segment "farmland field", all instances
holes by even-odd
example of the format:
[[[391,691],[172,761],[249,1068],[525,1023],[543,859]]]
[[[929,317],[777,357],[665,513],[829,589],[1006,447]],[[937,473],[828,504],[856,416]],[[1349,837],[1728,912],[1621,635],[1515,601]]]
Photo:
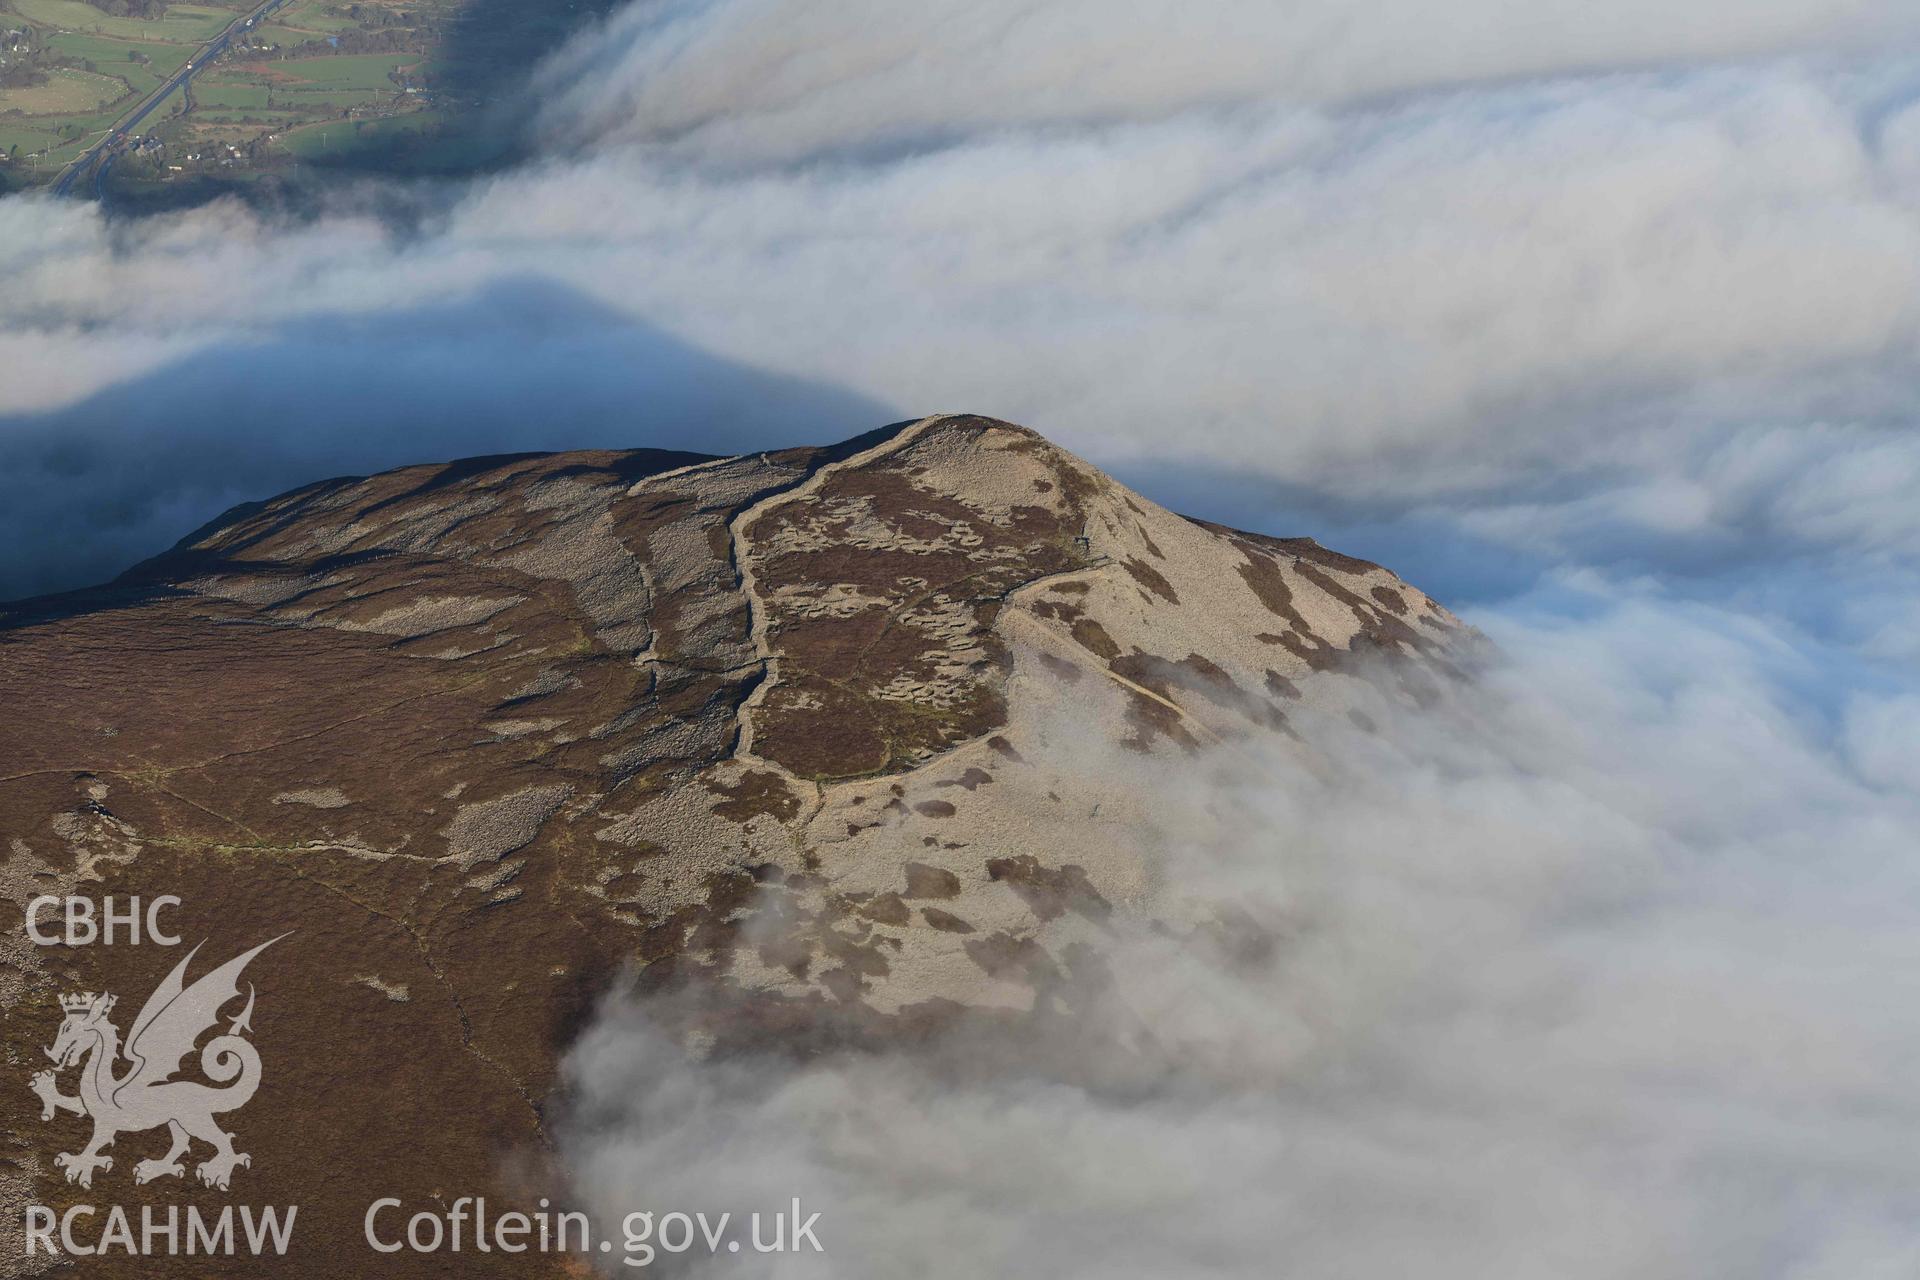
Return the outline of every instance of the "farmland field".
[[[250,79],[244,80],[231,77],[231,72],[219,76],[196,78],[193,93],[199,107],[210,109],[266,110],[274,104],[272,90],[266,85]]]
[[[30,155],[58,143],[59,139],[54,133],[37,127],[22,119],[0,117],[0,154],[6,154],[15,150],[24,155]]]
[[[82,113],[93,111],[125,95],[128,87],[123,81],[103,75],[63,68],[50,72],[48,84],[0,90],[0,112],[18,110],[29,116]]]
[[[51,36],[45,41],[49,50],[65,59],[93,66],[96,71],[124,81],[132,91],[143,96],[150,93],[182,66],[192,52],[189,46],[120,40],[108,37],[69,33]]]
[[[313,58],[246,65],[245,69],[291,89],[314,88],[364,89],[391,92],[396,90],[389,74],[395,69],[419,63],[422,59],[414,54],[376,54]]]
[[[323,0],[296,0],[276,12],[274,22],[307,35],[314,33],[335,34],[354,29],[358,24],[357,20],[341,11],[342,6]],[[374,4],[366,8],[378,8]]]
[[[298,29],[275,22],[257,26],[254,34],[261,40],[273,44],[291,47],[318,38],[323,38],[326,32],[310,29]]]
[[[9,0],[10,7],[28,22],[43,28],[96,33],[149,42],[199,44],[213,37],[237,16],[240,7],[224,8],[184,4],[169,5],[166,17],[157,21],[127,17],[113,17],[81,0]]]

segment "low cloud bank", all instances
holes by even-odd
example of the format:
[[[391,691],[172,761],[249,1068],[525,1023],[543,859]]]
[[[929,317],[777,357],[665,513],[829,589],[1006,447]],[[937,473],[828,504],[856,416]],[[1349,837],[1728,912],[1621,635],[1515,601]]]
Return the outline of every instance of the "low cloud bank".
[[[1858,52],[1920,35],[1920,17],[1890,0],[1721,0],[1679,8],[1653,0],[1625,0],[1602,10],[1573,0],[1469,0],[1440,9],[1417,0],[1300,0],[1282,7],[1256,0],[1214,0],[1200,7],[1173,0],[1137,0],[1119,11],[1099,0],[981,0],[904,8],[880,0],[667,0],[626,8],[601,33],[551,60],[539,78],[543,125],[553,141],[614,137],[660,144],[703,164],[781,162],[938,142],[981,132],[1149,121],[1201,108],[1284,100],[1325,106],[1532,77],[1668,67],[1783,54]]]
[[[1114,925],[1110,997],[1029,1030],[1014,1045],[968,1037],[884,1053],[700,1060],[681,1050],[653,1005],[614,1005],[578,1046],[567,1068],[576,1096],[561,1144],[591,1206],[611,1218],[638,1207],[744,1213],[801,1198],[821,1216],[825,1256],[780,1259],[768,1275],[838,1277],[1119,1274],[1668,1277],[1715,1275],[1845,1280],[1906,1274],[1920,1259],[1920,1239],[1906,1206],[1920,1169],[1919,1024],[1901,1011],[1920,944],[1920,870],[1911,859],[1920,808],[1893,736],[1915,728],[1912,705],[1874,704],[1836,726],[1787,691],[1794,660],[1738,619],[1614,596],[1584,625],[1500,626],[1506,661],[1434,711],[1393,715],[1367,734],[1343,721],[1310,726],[1311,761],[1273,749],[1239,748],[1158,773],[1169,896],[1263,925],[1269,948],[1177,942],[1133,919]],[[1095,752],[1050,762],[1104,779],[1139,767]]]

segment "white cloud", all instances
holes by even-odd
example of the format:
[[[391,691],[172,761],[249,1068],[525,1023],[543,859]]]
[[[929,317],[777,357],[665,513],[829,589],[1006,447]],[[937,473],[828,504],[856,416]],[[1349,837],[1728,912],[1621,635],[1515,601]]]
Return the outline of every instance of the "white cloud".
[[[1102,93],[1133,89],[1135,108],[1063,128],[1018,87],[991,94],[1006,120],[929,105],[954,127],[943,145],[868,154],[850,123],[840,159],[744,164],[697,145],[612,140],[481,183],[404,236],[354,214],[278,226],[229,207],[127,227],[31,200],[5,202],[11,276],[0,305],[0,363],[26,372],[0,391],[13,421],[63,408],[66,432],[91,430],[96,392],[159,372],[168,355],[320,342],[327,325],[432,310],[432,341],[490,371],[499,416],[566,417],[574,408],[544,375],[502,387],[495,348],[529,336],[456,319],[467,298],[534,280],[605,309],[605,327],[655,326],[728,360],[832,383],[902,416],[944,407],[1024,419],[1107,464],[1180,462],[1385,504],[1483,488],[1559,504],[1552,487],[1578,471],[1629,479],[1688,469],[1695,494],[1639,488],[1641,506],[1616,512],[1662,536],[1730,536],[1722,515],[1765,501],[1785,537],[1825,544],[1863,522],[1905,539],[1886,477],[1913,469],[1920,212],[1908,116],[1885,108],[1893,61],[1850,72],[1777,61],[1472,86],[1355,108],[1307,104],[1262,80],[1230,107],[1170,95],[1140,64],[1109,59]],[[784,28],[756,6],[713,4],[665,24],[651,5],[603,38],[713,86],[702,112],[759,131],[764,43]],[[863,119],[892,119],[923,95],[866,71],[858,46],[797,52],[789,62],[822,97],[859,92]],[[1828,458],[1811,473],[1778,472],[1763,499],[1742,488],[1763,455],[1830,451],[1827,422],[1872,422],[1875,458]],[[625,107],[632,133],[685,134],[638,64],[579,55],[613,82],[645,89]],[[1069,68],[1088,52],[1049,27],[1054,18],[1019,28],[1025,59]],[[365,409],[403,439],[433,387],[386,387]],[[962,84],[978,50],[963,41],[916,55],[920,77]],[[1721,14],[1719,53],[1746,48],[1753,30]],[[839,10],[798,5],[797,30],[844,21]],[[1696,470],[1710,446],[1756,458]],[[701,446],[646,422],[647,443]],[[271,418],[271,386],[249,391]],[[955,5],[963,29],[985,16]]]
[[[1920,729],[1920,697],[1908,696],[1883,699],[1861,698],[1852,706],[1846,727],[1846,739],[1853,762],[1863,776],[1887,788],[1911,795],[1920,794]]]
[[[1683,5],[1633,0],[1602,7],[1571,0],[1476,0],[1442,7],[1416,0],[1374,0],[1362,7],[1338,0],[1214,0],[1201,6],[1170,0],[983,0],[904,7],[881,0],[678,0],[630,7],[600,32],[553,60],[540,82],[547,130],[560,140],[613,135],[668,145],[703,162],[789,160],[877,145],[916,143],[982,130],[1153,120],[1197,108],[1280,100],[1327,104],[1456,85],[1826,50],[1858,50],[1920,33],[1920,22],[1906,6],[1881,0],[1763,0]]]
[[[617,1005],[581,1043],[569,1065],[577,1096],[561,1142],[590,1205],[608,1220],[636,1208],[750,1212],[801,1197],[822,1215],[827,1254],[770,1271],[789,1276],[1003,1275],[1435,1276],[1893,1278],[1920,1261],[1920,1235],[1904,1207],[1920,1166],[1920,1112],[1909,1077],[1920,1035],[1895,996],[1920,955],[1913,842],[1920,791],[1877,789],[1776,681],[1784,646],[1742,620],[1622,597],[1580,627],[1499,627],[1511,663],[1453,707],[1384,721],[1380,735],[1315,724],[1313,770],[1278,752],[1158,767],[1159,833],[1172,892],[1251,914],[1279,940],[1271,955],[1252,960],[1121,923],[1111,948],[1117,995],[1073,1024],[1028,1028],[1014,1047],[974,1038],[888,1052],[694,1061],[673,1045],[671,1008]],[[1082,734],[1065,766],[1103,778],[1138,767],[1089,748]]]

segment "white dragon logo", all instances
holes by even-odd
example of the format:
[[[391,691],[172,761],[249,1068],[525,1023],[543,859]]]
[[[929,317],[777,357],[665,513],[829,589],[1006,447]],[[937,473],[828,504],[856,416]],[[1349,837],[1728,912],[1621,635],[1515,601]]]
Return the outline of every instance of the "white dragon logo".
[[[90,1187],[95,1169],[111,1171],[113,1158],[102,1154],[119,1133],[168,1126],[173,1144],[163,1158],[138,1161],[134,1170],[136,1184],[186,1172],[181,1161],[195,1138],[215,1147],[215,1155],[197,1166],[196,1175],[206,1185],[226,1191],[235,1167],[251,1165],[250,1156],[233,1150],[233,1135],[221,1130],[212,1117],[243,1107],[253,1096],[262,1077],[259,1054],[242,1033],[250,1032],[255,993],[249,983],[245,1009],[233,1020],[227,1033],[211,1039],[200,1052],[201,1071],[222,1088],[172,1078],[204,1032],[218,1024],[220,1008],[239,995],[238,980],[245,965],[284,934],[234,958],[186,987],[182,981],[198,945],[170,972],[136,1015],[123,1050],[117,1029],[108,1019],[117,997],[89,992],[59,998],[65,1017],[53,1045],[45,1051],[57,1067],[34,1074],[29,1085],[43,1102],[43,1122],[62,1110],[92,1117],[93,1136],[82,1151],[55,1156],[68,1182]],[[55,1074],[84,1061],[75,1097],[60,1094]],[[122,1055],[132,1065],[117,1077],[114,1068]]]

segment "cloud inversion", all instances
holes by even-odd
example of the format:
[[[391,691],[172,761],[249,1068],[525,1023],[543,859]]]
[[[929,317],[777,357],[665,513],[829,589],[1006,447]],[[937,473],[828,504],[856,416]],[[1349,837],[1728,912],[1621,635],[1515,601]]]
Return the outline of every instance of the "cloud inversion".
[[[887,420],[962,409],[1023,421],[1189,512],[1377,554],[1494,634],[1510,661],[1451,710],[1321,737],[1330,778],[1274,761],[1162,780],[1170,798],[1232,819],[1168,852],[1180,874],[1301,926],[1298,943],[1255,971],[1137,949],[1140,997],[1187,1053],[1128,1092],[1037,1072],[953,1071],[913,1056],[691,1068],[632,1011],[613,1010],[573,1059],[582,1103],[603,1127],[570,1149],[586,1188],[606,1207],[670,1199],[691,1209],[817,1193],[836,1241],[825,1274],[1154,1274],[1696,1276],[1855,1280],[1913,1272],[1920,1045],[1910,989],[1920,922],[1920,522],[1920,29],[1910,4],[1808,0],[1700,4],[1096,3],[1088,0],[664,0],[634,4],[534,75],[531,104],[546,159],[467,185],[418,189],[404,230],[367,216],[362,198],[296,224],[225,206],[133,224],[33,198],[0,200],[0,596],[94,581],[235,502],[335,473],[501,449],[624,445],[726,451],[851,435]]]

